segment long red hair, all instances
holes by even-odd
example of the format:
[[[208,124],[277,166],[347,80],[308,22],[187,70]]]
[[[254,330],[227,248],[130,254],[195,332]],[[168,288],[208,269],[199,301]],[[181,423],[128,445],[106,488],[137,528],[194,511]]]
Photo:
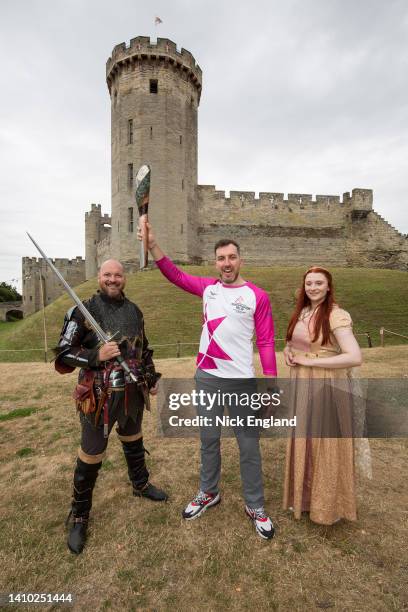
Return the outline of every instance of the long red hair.
[[[320,273],[324,275],[328,282],[328,290],[324,301],[316,308],[314,319],[314,336],[311,342],[316,342],[322,333],[322,345],[328,344],[330,340],[330,327],[329,318],[332,310],[335,303],[333,282],[331,273],[323,267],[313,266],[305,272],[302,281],[302,285],[298,291],[296,307],[288,325],[286,336],[287,342],[292,339],[293,332],[297,322],[303,309],[311,306],[311,302],[305,291],[305,279],[309,273]]]

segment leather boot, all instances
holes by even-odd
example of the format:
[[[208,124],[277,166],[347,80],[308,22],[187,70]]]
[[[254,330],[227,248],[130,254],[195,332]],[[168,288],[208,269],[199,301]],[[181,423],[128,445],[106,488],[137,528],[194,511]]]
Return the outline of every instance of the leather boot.
[[[86,540],[89,515],[92,505],[92,494],[100,467],[102,463],[88,464],[78,458],[74,476],[73,496],[71,510],[67,522],[72,518],[72,523],[68,537],[67,544],[70,551],[76,554],[80,554],[84,547]]]
[[[165,501],[169,498],[165,492],[158,488],[148,481],[149,475],[145,461],[145,449],[143,445],[143,437],[131,442],[126,442],[122,441],[123,448],[128,467],[128,474],[133,487],[133,495],[139,497],[144,497],[156,501]]]

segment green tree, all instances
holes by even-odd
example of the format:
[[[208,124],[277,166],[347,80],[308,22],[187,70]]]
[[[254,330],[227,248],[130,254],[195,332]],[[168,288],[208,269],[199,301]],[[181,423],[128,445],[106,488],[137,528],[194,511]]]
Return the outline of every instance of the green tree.
[[[0,302],[19,301],[22,299],[22,296],[20,295],[15,287],[3,281],[0,284]]]

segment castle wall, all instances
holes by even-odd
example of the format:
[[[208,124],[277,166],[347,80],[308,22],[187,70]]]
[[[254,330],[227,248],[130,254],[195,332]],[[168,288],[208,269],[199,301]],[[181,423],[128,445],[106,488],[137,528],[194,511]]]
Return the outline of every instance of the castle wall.
[[[109,236],[97,244],[97,270],[103,262],[111,258],[111,247],[110,236]],[[95,274],[96,276],[96,271]]]
[[[243,256],[246,261],[255,265],[307,265],[370,267],[408,269],[408,240],[373,210],[373,192],[368,189],[353,189],[352,194],[346,192],[342,197],[330,195],[318,195],[314,198],[309,194],[289,194],[285,200],[283,193],[261,193],[257,199],[254,192],[231,191],[229,199],[223,191],[216,191],[214,186],[197,186],[197,196],[199,216],[198,231],[200,251],[200,260],[205,262],[214,261],[214,243],[221,238],[229,237],[237,240],[240,244]]]
[[[24,257],[22,263],[23,292],[23,307],[25,316],[32,314],[42,308],[42,302],[46,306],[62,294],[65,290],[62,284],[54,273],[42,258],[28,257]],[[81,256],[75,259],[71,259],[56,258],[52,260],[54,264],[68,283],[73,287],[85,281],[85,261]],[[43,300],[41,297],[41,283],[43,288]]]
[[[385,268],[390,269],[408,270],[408,237],[401,234],[380,215],[373,210],[364,218],[356,218],[350,225],[350,230],[347,242],[348,264],[354,267]]]
[[[198,233],[202,260],[208,262],[214,259],[214,243],[221,238],[229,237],[237,240],[240,244],[243,257],[247,263],[257,265],[347,265],[346,252],[346,223],[345,210],[350,207],[341,200],[339,196],[318,195],[314,200],[310,194],[291,194],[285,199],[284,194],[272,192],[268,193],[262,192],[255,198],[255,192],[245,192],[231,191],[229,199],[223,191],[216,191],[213,186],[198,186],[197,190],[199,217]]]
[[[95,276],[99,264],[108,257],[120,258],[127,270],[138,267],[140,245],[136,239],[138,215],[134,200],[134,179],[141,164],[148,163],[152,168],[151,201],[149,215],[164,252],[177,261],[203,262],[214,261],[213,245],[218,239],[230,236],[240,241],[245,261],[258,265],[302,265],[389,267],[407,270],[407,239],[374,212],[372,190],[356,188],[342,196],[301,194],[261,192],[257,199],[254,192],[231,191],[229,196],[210,185],[197,185],[197,113],[201,92],[202,73],[190,52],[183,49],[179,52],[172,41],[160,38],[153,44],[148,37],[136,37],[127,46],[123,43],[115,46],[106,66],[106,77],[111,98],[112,206],[111,230],[103,221],[100,206],[93,205],[86,217],[87,277]],[[157,93],[152,92],[151,82],[157,84]],[[133,169],[133,180],[129,173]]]
[[[152,169],[149,215],[164,251],[176,261],[213,262],[213,246],[219,238],[231,237],[240,242],[244,259],[251,265],[307,265],[372,267],[408,270],[408,240],[373,210],[373,195],[370,189],[355,189],[341,198],[337,195],[284,194],[273,192],[262,192],[255,199],[255,192],[231,191],[229,196],[210,185],[197,185],[197,115],[202,87],[202,73],[192,54],[184,49],[179,50],[171,40],[159,38],[155,44],[147,37],[135,37],[127,46],[124,42],[115,46],[106,65],[106,78],[111,100],[111,155],[112,215],[102,214],[101,204],[93,204],[85,216],[85,259],[54,259],[55,264],[72,287],[95,276],[100,265],[105,259],[116,258],[123,262],[126,272],[138,268],[140,245],[136,238],[138,211],[134,200],[135,178],[139,167],[147,162]],[[22,262],[23,274],[23,305],[26,316],[42,308],[40,278],[42,281],[45,306],[64,292],[61,285],[42,259],[24,257]]]

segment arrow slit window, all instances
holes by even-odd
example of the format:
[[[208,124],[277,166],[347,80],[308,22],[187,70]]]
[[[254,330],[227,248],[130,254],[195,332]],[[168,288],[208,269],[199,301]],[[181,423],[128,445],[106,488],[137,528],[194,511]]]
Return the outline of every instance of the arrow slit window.
[[[128,210],[128,229],[129,233],[133,233],[134,222],[133,213],[133,207],[129,207]]]
[[[133,163],[129,163],[128,166],[128,188],[131,189],[132,189],[133,185]]]

